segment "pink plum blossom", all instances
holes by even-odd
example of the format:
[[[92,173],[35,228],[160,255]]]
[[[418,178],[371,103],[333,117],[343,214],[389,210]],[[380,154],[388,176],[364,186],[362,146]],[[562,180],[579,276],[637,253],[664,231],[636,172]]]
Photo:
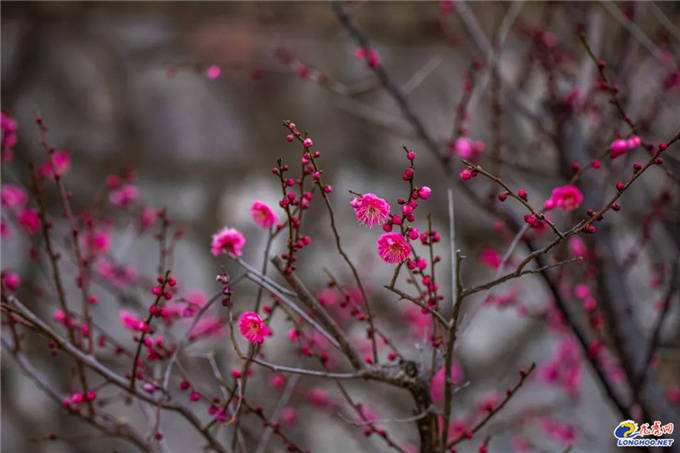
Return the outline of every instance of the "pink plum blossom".
[[[255,223],[259,226],[263,228],[269,228],[273,226],[278,221],[278,217],[272,210],[269,205],[259,200],[255,200],[251,206],[250,211],[252,217]]]
[[[231,255],[237,257],[242,255],[242,250],[246,242],[245,237],[237,229],[225,227],[217,233],[213,235],[212,240],[211,253],[216,256],[225,251]]]
[[[387,233],[382,235],[381,235],[377,241],[377,247],[379,255],[386,263],[396,264],[406,260],[411,252],[411,246],[400,233]]]
[[[24,230],[30,234],[34,234],[40,231],[41,226],[41,222],[40,217],[37,211],[33,209],[29,208],[21,212],[18,218],[18,223]]]
[[[113,205],[118,207],[123,208],[127,207],[131,202],[137,199],[139,192],[137,187],[131,184],[128,184],[112,191],[109,195],[109,200]]]
[[[245,312],[240,318],[238,323],[241,334],[251,343],[262,343],[269,330],[258,314],[251,312]]]
[[[350,201],[351,206],[354,208],[356,218],[362,223],[370,227],[383,224],[389,217],[391,207],[388,202],[372,193],[368,193],[355,198]]]
[[[21,208],[25,205],[27,198],[25,191],[19,187],[12,185],[2,185],[1,196],[1,202],[3,207],[12,208]]]
[[[432,400],[437,403],[441,403],[443,401],[445,392],[445,382],[446,374],[445,367],[441,367],[433,376],[431,382],[431,392]],[[456,384],[462,380],[462,371],[459,365],[454,362],[451,366],[451,378],[453,383]]]
[[[583,195],[577,187],[572,185],[567,185],[553,189],[551,197],[544,203],[544,209],[548,210],[556,207],[565,211],[573,210],[579,206],[583,199]]]

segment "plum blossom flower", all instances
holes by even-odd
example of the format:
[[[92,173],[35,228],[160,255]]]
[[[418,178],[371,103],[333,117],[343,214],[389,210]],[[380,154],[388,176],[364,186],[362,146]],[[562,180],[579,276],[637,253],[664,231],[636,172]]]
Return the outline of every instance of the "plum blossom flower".
[[[231,255],[236,257],[242,255],[242,250],[246,242],[245,238],[239,231],[234,228],[225,227],[217,233],[213,235],[212,240],[211,253],[215,256],[217,256],[225,250]]]
[[[272,210],[269,205],[259,200],[255,200],[252,205],[250,209],[250,213],[255,223],[259,226],[263,228],[269,228],[273,226],[278,221],[278,217]]]
[[[411,252],[411,246],[400,233],[386,233],[381,235],[377,241],[377,247],[379,255],[386,263],[396,264],[406,260]]]
[[[354,53],[356,58],[360,60],[365,60],[368,66],[374,68],[380,66],[381,62],[380,60],[380,56],[378,52],[370,48],[363,48],[362,47],[355,49]]]
[[[446,375],[445,368],[443,365],[433,376],[431,382],[431,392],[432,400],[437,403],[441,403],[444,398],[445,386],[444,386]],[[451,378],[453,383],[455,384],[460,382],[462,378],[462,371],[457,363],[454,362],[451,366]]]
[[[109,233],[104,231],[98,231],[93,232],[89,232],[83,237],[83,241],[86,249],[94,255],[103,254],[109,251],[111,243],[111,238]]]
[[[642,144],[641,137],[634,135],[626,139],[617,139],[612,142],[610,146],[610,156],[612,160],[624,154],[629,150],[637,147]]]
[[[428,311],[413,304],[402,304],[401,314],[404,320],[409,327],[409,331],[415,338],[422,339],[431,325],[431,317]]]
[[[252,343],[262,343],[265,337],[269,332],[268,328],[257,313],[247,312],[240,316],[238,324],[241,333],[246,340]]]
[[[560,343],[552,359],[541,366],[539,370],[539,377],[542,382],[547,385],[555,385],[563,387],[569,394],[573,395],[579,392],[582,379],[582,371],[578,345],[572,338],[567,338]]]
[[[349,202],[354,209],[357,220],[370,227],[383,224],[389,217],[391,207],[388,202],[372,193],[368,193],[354,198]]]
[[[291,426],[295,425],[295,424],[297,420],[297,414],[295,409],[291,407],[287,407],[283,409],[282,410],[280,416],[281,419],[286,425]]]
[[[13,148],[17,142],[17,136],[16,132],[17,128],[17,124],[15,120],[2,111],[0,118],[0,128],[2,132],[1,157],[2,162],[7,162],[12,160],[13,156]]]
[[[583,240],[583,239],[577,236],[572,236],[568,241],[568,247],[572,255],[576,257],[586,257],[588,254],[588,250],[587,246]]]
[[[547,435],[559,443],[567,446],[575,443],[577,436],[576,428],[574,426],[564,423],[558,422],[552,418],[546,417],[543,422],[543,429]]]
[[[149,228],[155,221],[158,216],[158,210],[150,207],[145,207],[142,211],[139,218],[139,224],[141,230],[145,230]]]
[[[217,65],[211,65],[206,69],[205,74],[205,75],[208,79],[213,80],[217,79],[221,74],[221,68]]]
[[[484,264],[493,269],[497,269],[501,264],[502,258],[498,252],[491,248],[488,247],[481,250],[479,256],[480,261]]]
[[[139,192],[137,187],[130,184],[128,184],[123,186],[118,189],[112,191],[109,195],[109,201],[114,205],[121,208],[125,208],[133,201],[138,197]]]
[[[673,385],[667,389],[666,394],[667,398],[673,403],[677,405],[678,404],[680,404],[680,386],[676,385]]]
[[[577,187],[572,185],[565,185],[567,186],[558,187],[553,189],[551,197],[544,203],[544,209],[549,210],[556,207],[565,211],[573,210],[579,206],[583,199],[583,195]]]
[[[114,263],[106,259],[101,259],[96,266],[96,272],[117,288],[121,288],[137,280],[138,276],[137,270],[131,266],[118,266]]]
[[[1,196],[1,202],[2,206],[9,208],[20,208],[24,206],[27,198],[24,190],[19,187],[12,185],[2,185]]]
[[[40,177],[53,177],[56,175],[64,175],[70,166],[70,156],[64,151],[55,151],[37,170]]]
[[[192,341],[200,337],[205,337],[209,336],[218,338],[224,334],[224,320],[216,315],[211,317],[205,317],[196,323],[189,333],[189,339]]]
[[[33,209],[29,208],[21,212],[18,218],[19,225],[26,231],[30,234],[34,234],[40,231],[41,223],[40,217],[37,211]]]
[[[140,332],[146,331],[148,327],[146,323],[138,318],[136,316],[125,310],[121,310],[119,314],[120,320],[123,324],[125,326],[130,329],[134,331],[142,331]]]
[[[6,289],[11,291],[15,291],[19,288],[20,284],[20,277],[14,272],[7,270],[3,270],[0,274],[0,278],[2,285],[2,287]]]
[[[310,403],[318,407],[322,408],[331,405],[332,401],[328,393],[325,389],[319,388],[313,388],[307,393],[307,397]]]
[[[451,151],[456,153],[462,158],[468,160],[474,160],[483,152],[485,147],[484,142],[480,141],[473,141],[467,137],[459,137],[456,141],[450,144],[449,147]]]
[[[492,410],[495,407],[501,402],[501,396],[497,390],[491,390],[481,396],[477,402],[477,409],[483,412]]]

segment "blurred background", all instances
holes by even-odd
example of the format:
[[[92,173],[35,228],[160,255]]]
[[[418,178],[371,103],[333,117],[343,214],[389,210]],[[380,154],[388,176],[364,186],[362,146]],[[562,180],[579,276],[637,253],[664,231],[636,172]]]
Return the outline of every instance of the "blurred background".
[[[266,234],[252,223],[247,209],[254,198],[276,205],[281,191],[270,170],[278,158],[297,164],[300,148],[286,143],[282,120],[289,119],[311,134],[321,155],[347,250],[368,276],[377,311],[390,321],[400,313],[392,296],[382,289],[392,273],[374,254],[375,233],[359,226],[352,215],[349,190],[375,193],[392,201],[408,193],[400,175],[407,164],[401,146],[416,149],[417,181],[434,189],[425,209],[433,215],[434,227],[445,237],[448,230],[446,190],[452,183],[364,63],[354,56],[356,45],[327,3],[257,2],[40,3],[2,2],[2,110],[18,120],[18,138],[14,162],[3,167],[3,183],[26,183],[26,163],[45,160],[34,118],[39,111],[49,126],[49,143],[68,152],[72,162],[66,181],[77,207],[84,208],[104,190],[107,175],[131,168],[144,205],[168,210],[169,218],[186,233],[174,252],[173,269],[184,289],[211,294],[220,289],[213,278],[224,262],[209,255],[210,236],[225,224],[240,229],[248,240],[243,258],[259,267]],[[540,74],[522,79],[531,43],[525,30],[544,25],[574,64],[559,92],[566,96],[584,75],[579,69],[584,57],[575,29],[578,21],[599,24],[598,50],[609,61],[614,61],[634,90],[626,100],[633,115],[646,110],[661,78],[677,59],[678,42],[672,33],[680,23],[680,3],[567,4],[483,2],[467,5],[491,39],[506,24],[498,70],[527,107],[539,115],[546,82]],[[452,134],[456,107],[463,95],[464,75],[474,59],[486,60],[449,2],[357,2],[350,8],[386,67],[432,135],[444,149]],[[543,415],[574,430],[575,451],[616,451],[611,431],[619,421],[584,365],[581,389],[574,395],[534,382],[496,419],[495,451],[522,451],[517,438],[531,439],[526,451],[563,451],[571,434],[551,435]],[[552,358],[561,339],[544,325],[510,311],[485,306],[466,330],[458,354],[468,386],[458,397],[469,407],[492,390],[510,385],[519,366]],[[536,132],[535,121],[514,113],[502,115],[502,125],[493,125],[489,79],[484,78],[472,94],[467,127],[471,138],[484,141],[489,149],[498,126],[505,145],[500,156],[508,183],[544,199],[561,180],[559,159],[549,141]],[[2,356],[2,448],[8,452],[94,451],[87,442],[40,442],[50,432],[82,436],[88,429],[45,397],[20,372],[11,358]],[[456,219],[460,246],[468,258],[463,276],[472,283],[492,278],[495,271],[478,264],[479,251],[489,247],[504,253],[505,236],[494,231],[496,221],[456,192]],[[302,407],[293,431],[302,444],[318,452],[384,451],[384,443],[363,440],[361,431],[327,414],[307,430],[305,420],[317,412]],[[317,291],[323,288],[326,276],[318,270],[327,266],[343,279],[348,276],[333,249],[325,212],[317,202],[305,228],[315,242],[301,253],[300,272]],[[110,253],[122,262],[133,263],[139,274],[154,278],[158,247],[152,236],[130,239],[130,231],[117,224]],[[30,240],[18,234],[2,245],[2,267],[15,269],[27,282],[45,280],[28,256]],[[363,385],[352,387],[384,417],[409,416],[410,400],[403,394]],[[678,90],[661,102],[653,135],[659,139],[670,136],[678,124]],[[539,279],[527,278],[500,291],[516,291],[525,307],[541,306],[550,299]],[[119,325],[117,300],[103,292],[95,316],[129,346],[131,336]],[[190,451],[199,444],[193,433],[173,431],[174,416],[167,416],[164,432],[174,451]],[[226,373],[239,362],[224,339],[197,344],[194,351],[214,351]],[[398,323],[389,323],[396,342],[416,356],[422,344]],[[648,267],[643,266],[631,277],[639,299],[651,307]],[[651,51],[620,19],[634,12],[637,26],[656,43]],[[416,442],[417,434],[412,424],[387,425],[404,442]],[[639,236],[633,226],[620,226],[622,250]],[[235,303],[252,300],[255,289],[244,283],[234,297]],[[529,409],[537,421],[518,428],[511,422]],[[447,242],[440,245],[442,282],[449,269]],[[40,370],[56,377],[60,363],[45,359]],[[25,298],[25,303],[49,318],[52,309]],[[124,416],[143,424],[146,415],[132,407]],[[127,452],[130,445],[104,440],[96,444]],[[200,359],[186,359],[207,374],[209,369]],[[61,211],[55,196],[48,205],[55,215]],[[303,379],[299,391],[319,384]],[[44,346],[36,345],[35,358],[46,352]],[[625,45],[631,62],[621,56],[621,47]],[[514,106],[504,97],[504,108],[511,112]],[[659,262],[670,251],[659,249]],[[557,219],[570,226],[569,216]],[[585,77],[594,77],[592,64]]]

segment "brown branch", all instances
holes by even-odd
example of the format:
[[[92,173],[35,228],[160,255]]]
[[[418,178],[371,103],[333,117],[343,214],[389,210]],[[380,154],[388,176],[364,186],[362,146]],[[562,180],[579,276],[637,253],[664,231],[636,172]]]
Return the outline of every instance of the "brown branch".
[[[637,382],[632,383],[638,388],[642,388],[646,379],[653,358],[659,345],[662,327],[669,311],[674,293],[678,290],[678,285],[680,282],[680,254],[675,259],[671,268],[671,280],[664,297],[661,310],[652,330],[652,334],[644,357],[645,357]]]
[[[312,313],[317,318],[321,324],[339,344],[340,348],[349,360],[353,367],[357,370],[364,368],[364,365],[358,356],[356,352],[351,346],[347,338],[335,321],[323,308],[321,305],[305,286],[295,272],[288,273],[280,258],[275,256],[272,261],[277,269],[293,290],[297,294],[298,298]]]
[[[532,363],[528,370],[521,372],[520,380],[506,393],[506,396],[502,402],[497,406],[488,411],[488,413],[470,432],[470,434],[474,434],[478,431],[497,413],[505,406],[516,393],[519,388],[520,388],[535,369],[536,364]],[[466,436],[462,436],[447,445],[447,448],[451,448],[468,438]]]
[[[46,324],[26,307],[15,297],[9,295],[8,299],[17,314],[23,317],[35,325],[37,330],[51,339],[62,349],[111,383],[141,400],[155,405],[160,403],[136,387],[130,387],[128,380],[114,372],[105,366],[94,357],[84,353],[55,332]],[[181,405],[162,402],[160,406],[164,409],[176,412],[189,422],[196,430],[200,432],[211,447],[220,453],[228,452],[210,433],[203,431],[199,419],[188,409]]]
[[[465,297],[487,289],[489,289],[507,281],[513,279],[530,274],[542,273],[545,271],[558,267],[573,263],[579,263],[583,262],[583,258],[579,257],[577,258],[569,259],[535,269],[528,270],[524,270],[520,272],[512,272],[486,283],[472,288],[462,290],[462,296]]]

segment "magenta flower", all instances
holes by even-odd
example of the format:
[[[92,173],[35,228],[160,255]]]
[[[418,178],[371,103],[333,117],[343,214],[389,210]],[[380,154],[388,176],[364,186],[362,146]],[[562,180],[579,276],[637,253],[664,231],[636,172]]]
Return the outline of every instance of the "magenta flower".
[[[112,204],[118,207],[123,208],[127,207],[128,205],[138,197],[138,190],[136,186],[128,184],[123,186],[122,187],[111,192],[109,196],[109,199]]]
[[[485,248],[480,251],[479,258],[482,263],[493,269],[497,269],[501,264],[502,258],[494,249],[490,248]]]
[[[406,260],[411,252],[411,246],[400,233],[388,233],[381,235],[377,241],[377,246],[378,252],[381,258],[388,263],[395,264]]]
[[[214,316],[210,317],[204,317],[194,325],[189,334],[189,339],[194,340],[200,337],[211,337],[218,338],[224,334],[224,320],[218,316]]]
[[[2,132],[1,157],[2,162],[8,162],[12,160],[13,156],[13,148],[18,141],[16,132],[17,128],[17,124],[16,121],[4,112],[1,112],[0,117],[0,128]]]
[[[20,285],[20,279],[19,275],[14,272],[7,270],[3,270],[0,274],[0,278],[2,285],[2,287],[7,289],[11,291],[14,291],[18,289]]]
[[[2,206],[10,208],[18,208],[23,207],[25,203],[27,198],[24,190],[19,187],[12,185],[2,185],[1,200]]]
[[[205,74],[205,75],[208,79],[213,80],[217,79],[221,74],[221,69],[219,66],[215,65],[211,65],[206,69]]]
[[[62,175],[68,171],[70,164],[70,156],[64,151],[57,151],[49,157],[38,169],[38,174],[42,177],[52,177],[56,175]]]
[[[19,224],[27,233],[34,234],[40,231],[41,223],[40,218],[38,212],[31,208],[25,210],[19,215],[18,220]]]
[[[467,137],[459,137],[456,141],[450,144],[449,147],[451,151],[459,155],[462,159],[473,160],[477,159],[482,152],[483,152],[485,147],[484,142],[480,141],[473,141]]]
[[[365,60],[368,66],[374,68],[380,66],[381,62],[379,53],[373,49],[360,47],[355,50],[354,54],[357,59],[361,60]]]
[[[444,398],[445,385],[444,387],[445,379],[445,368],[443,365],[433,376],[431,382],[431,394],[432,400],[436,403],[441,403]],[[456,384],[460,382],[462,378],[462,372],[459,365],[454,362],[451,366],[451,378],[453,383]]]
[[[259,226],[263,228],[270,228],[278,221],[278,217],[267,204],[259,200],[255,200],[250,208],[250,212],[253,219],[255,223]]]
[[[610,156],[612,160],[626,153],[628,150],[636,148],[642,144],[641,138],[634,135],[627,139],[618,139],[614,140],[610,146]]]
[[[586,257],[588,254],[588,248],[584,241],[578,236],[572,236],[568,241],[568,247],[572,255],[578,257]]]
[[[264,323],[258,314],[251,312],[245,312],[240,318],[238,323],[240,331],[246,340],[252,343],[262,343],[265,336],[269,333],[269,329]]]
[[[147,330],[147,324],[129,312],[125,310],[121,310],[119,314],[120,320],[126,327],[132,330],[137,331],[143,331]]]
[[[217,256],[225,250],[231,255],[236,257],[242,255],[242,250],[246,242],[245,237],[237,230],[233,228],[229,228],[225,227],[217,233],[213,235],[212,240],[211,253],[215,256]]]
[[[544,203],[544,209],[548,210],[556,207],[565,211],[573,210],[579,206],[583,199],[583,195],[577,187],[572,185],[567,185],[553,189],[551,197]]]
[[[372,193],[368,193],[355,198],[350,201],[351,206],[354,208],[356,218],[364,224],[370,227],[383,224],[388,219],[390,212],[390,206],[388,202]]]

